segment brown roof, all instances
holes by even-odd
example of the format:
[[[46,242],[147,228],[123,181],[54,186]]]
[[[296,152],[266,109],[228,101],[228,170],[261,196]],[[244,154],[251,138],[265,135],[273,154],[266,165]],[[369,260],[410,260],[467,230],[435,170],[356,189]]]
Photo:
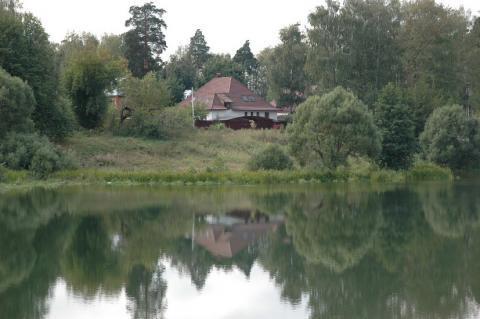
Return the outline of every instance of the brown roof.
[[[225,110],[229,108],[238,111],[274,111],[278,110],[264,99],[247,88],[244,84],[232,77],[216,77],[194,92],[195,101],[205,104],[209,110]],[[191,103],[191,96],[181,103],[184,107]]]
[[[270,232],[277,230],[279,223],[261,223],[257,224],[233,224],[230,229],[223,225],[216,224],[210,225],[205,229],[199,233],[196,234],[194,238],[196,243],[208,250],[214,256],[226,258],[231,258],[244,249]]]

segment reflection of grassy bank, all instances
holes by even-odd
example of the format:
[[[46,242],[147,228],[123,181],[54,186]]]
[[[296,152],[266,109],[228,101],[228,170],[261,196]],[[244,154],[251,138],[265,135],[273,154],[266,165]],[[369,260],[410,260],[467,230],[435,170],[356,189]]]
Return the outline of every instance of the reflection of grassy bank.
[[[209,172],[175,172],[153,171],[124,171],[117,169],[104,170],[92,169],[82,169],[59,172],[49,178],[45,183],[50,184],[60,183],[79,184],[111,184],[146,184],[187,185],[262,185],[285,184],[303,184],[308,183],[315,184],[328,183],[357,182],[401,183],[412,181],[450,180],[454,177],[450,170],[431,165],[423,164],[406,171],[391,171],[375,169],[356,170],[350,169],[338,169],[334,171],[304,171],[300,170],[286,171],[261,171],[257,172],[243,171]],[[18,185],[33,184],[37,185],[41,183],[30,178],[28,174],[15,172],[8,172],[4,180],[7,185]]]

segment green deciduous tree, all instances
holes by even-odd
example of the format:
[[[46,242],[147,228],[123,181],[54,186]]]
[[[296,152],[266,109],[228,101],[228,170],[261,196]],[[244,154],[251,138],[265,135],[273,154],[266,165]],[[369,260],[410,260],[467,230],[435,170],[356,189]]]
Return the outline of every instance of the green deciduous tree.
[[[339,71],[342,59],[344,55],[342,51],[342,26],[341,7],[338,1],[327,0],[326,7],[322,6],[317,7],[315,12],[311,13],[308,18],[310,25],[308,32],[308,37],[310,44],[308,52],[308,56],[306,70],[311,80],[321,86],[322,89],[330,89],[336,87],[340,81]]]
[[[31,88],[19,78],[10,76],[7,72],[0,68],[0,138],[11,132],[28,132],[33,130],[33,123],[31,116],[35,107],[35,101],[33,92]]]
[[[389,84],[383,89],[375,106],[375,111],[374,115],[376,123],[382,135],[382,151],[379,159],[382,165],[389,168],[398,169],[404,169],[409,167],[412,162],[416,144],[415,133],[415,129],[412,115],[410,109],[406,103],[402,90],[393,84]]]
[[[169,83],[171,83],[172,94],[175,98],[175,102],[179,102],[183,100],[184,96],[184,91],[193,87],[196,80],[197,74],[196,69],[193,62],[192,57],[189,53],[189,47],[180,47],[170,58],[170,60],[165,67],[163,71],[165,77]]]
[[[463,107],[458,105],[447,105],[434,111],[427,121],[424,132],[420,136],[421,145],[427,159],[439,164],[448,166],[452,168],[458,168],[477,167],[480,162],[480,124],[478,119],[469,117]]]
[[[269,96],[276,100],[277,104],[282,106],[286,105],[288,106],[297,105],[303,102],[306,85],[306,78],[304,68],[306,59],[307,47],[304,41],[304,36],[300,30],[298,24],[284,28],[280,32],[280,38],[282,42],[279,46],[275,47],[270,57],[268,76],[270,93]]]
[[[419,83],[427,85],[428,89],[435,92],[435,94],[459,103],[465,84],[461,71],[462,50],[467,32],[468,22],[467,16],[463,10],[454,10],[446,7],[433,0],[418,0],[411,2],[405,3],[403,13],[403,25],[400,37],[400,43],[403,50],[403,62],[406,79],[409,87],[414,87]]]
[[[322,91],[328,90],[340,85],[349,88],[366,103],[371,103],[375,100],[377,92],[383,88],[388,82],[399,81],[401,77],[401,56],[398,41],[401,19],[401,8],[399,0],[346,0],[342,7],[339,2],[330,0],[325,5],[318,7],[309,17],[310,27],[308,31],[308,37],[310,46],[306,70],[317,90]]]
[[[39,20],[30,14],[14,13],[0,8],[0,65],[10,74],[18,77],[27,82],[34,92],[36,103],[32,117],[35,123],[35,127],[42,133],[54,138],[63,138],[72,130],[72,124],[69,116],[69,107],[62,98],[59,83],[59,77],[55,62],[55,51]]]
[[[124,36],[125,56],[127,58],[129,68],[133,75],[137,77],[142,77],[149,72],[158,70],[162,62],[160,56],[167,47],[163,31],[167,26],[163,18],[166,11],[155,6],[153,2],[149,2],[141,6],[132,6],[129,11],[131,16],[125,23],[125,27],[132,27]]]
[[[465,49],[465,68],[464,73],[466,81],[466,86],[464,91],[462,104],[466,107],[468,111],[472,110],[477,111],[480,109],[480,59],[478,58],[480,55],[480,18],[477,18],[474,23],[468,35],[467,36]]]
[[[240,64],[236,63],[232,60],[231,56],[227,54],[214,54],[216,55],[211,55],[205,64],[200,76],[197,81],[198,81],[197,86],[201,86],[209,81],[218,75],[222,76],[233,77],[242,82],[245,83],[245,80],[242,67]]]
[[[348,156],[365,156],[376,157],[380,151],[381,145],[380,134],[377,127],[374,123],[373,116],[364,104],[351,93],[340,87],[321,97],[310,97],[307,101],[300,105],[293,119],[293,123],[288,127],[289,145],[293,154],[302,165],[311,164],[319,164],[331,168],[345,164]]]
[[[256,74],[252,77],[248,81],[250,89],[258,95],[271,100],[269,96],[268,98],[267,96],[269,92],[269,79],[268,75],[271,68],[271,56],[273,53],[273,49],[267,48],[260,52],[257,56],[257,60],[258,64]]]
[[[172,99],[167,81],[157,79],[156,75],[152,73],[149,73],[142,79],[131,77],[124,80],[121,82],[122,91],[125,95],[125,99],[124,101],[125,105],[137,111],[149,112],[162,109],[162,108],[171,105]]]
[[[71,99],[75,113],[79,122],[83,127],[91,129],[99,126],[103,120],[107,107],[107,101],[105,92],[115,80],[121,71],[116,64],[94,52],[86,51],[77,55],[67,68],[65,75],[65,84],[67,92]]]

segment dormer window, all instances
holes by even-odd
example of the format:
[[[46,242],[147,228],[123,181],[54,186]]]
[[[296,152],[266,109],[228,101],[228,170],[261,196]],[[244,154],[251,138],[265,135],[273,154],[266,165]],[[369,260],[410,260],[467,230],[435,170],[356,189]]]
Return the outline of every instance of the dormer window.
[[[242,95],[244,96],[241,96],[242,101],[247,103],[256,102],[256,97],[254,96],[248,96]]]
[[[224,104],[225,108],[230,109],[232,106],[232,102],[224,102]]]

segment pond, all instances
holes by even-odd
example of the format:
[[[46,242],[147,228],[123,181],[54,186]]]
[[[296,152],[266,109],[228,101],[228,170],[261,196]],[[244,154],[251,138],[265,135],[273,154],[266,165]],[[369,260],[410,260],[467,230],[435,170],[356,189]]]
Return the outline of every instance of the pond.
[[[404,186],[339,185],[321,186],[233,187],[73,187],[4,192],[0,197],[0,319],[69,318],[109,319],[130,318],[243,318],[479,318],[480,311],[480,181],[463,181],[452,183],[427,183]]]

